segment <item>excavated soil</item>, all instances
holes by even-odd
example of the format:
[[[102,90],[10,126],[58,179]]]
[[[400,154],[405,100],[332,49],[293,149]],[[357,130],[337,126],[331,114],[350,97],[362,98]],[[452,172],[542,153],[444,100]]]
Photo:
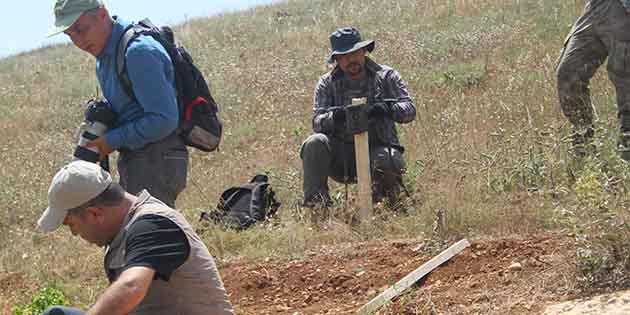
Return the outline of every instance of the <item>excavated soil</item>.
[[[572,298],[575,294],[568,286],[572,283],[569,272],[571,268],[567,261],[573,247],[568,239],[553,237],[538,237],[525,240],[515,240],[474,241],[471,246],[424,278],[410,290],[379,311],[382,314],[539,314],[551,302]],[[224,280],[239,314],[285,314],[289,315],[312,314],[354,314],[356,310],[391,285],[429,260],[438,253],[428,254],[424,242],[396,241],[377,245],[363,245],[353,248],[352,253],[342,256],[331,254],[317,254],[302,260],[278,264],[273,262],[255,264],[235,263],[221,270]]]
[[[471,246],[428,275],[408,291],[380,310],[378,314],[540,314],[547,305],[575,297],[577,293],[572,288],[571,259],[574,246],[569,238],[554,236],[544,236],[526,239],[480,240],[472,242]],[[435,245],[427,242],[406,240],[372,244],[362,244],[343,251],[343,256],[333,249],[323,250],[302,260],[283,262],[266,261],[254,264],[237,261],[221,268],[221,274],[238,314],[248,315],[281,314],[291,315],[322,314],[354,314],[356,310],[391,285],[435,256],[439,251],[430,249]],[[26,283],[18,274],[0,275],[0,315],[10,315],[10,306],[18,293],[33,292],[33,286]]]
[[[18,274],[13,273],[11,274],[0,274],[0,315],[8,315],[12,314],[12,308],[15,304],[18,298],[23,295],[29,296],[33,292],[35,291],[36,286],[33,284],[26,281]]]

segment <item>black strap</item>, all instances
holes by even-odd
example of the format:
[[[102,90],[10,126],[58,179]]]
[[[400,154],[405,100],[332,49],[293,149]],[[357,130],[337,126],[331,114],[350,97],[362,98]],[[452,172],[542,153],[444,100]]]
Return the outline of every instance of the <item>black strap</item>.
[[[126,50],[130,42],[134,39],[139,35],[134,25],[129,25],[124,31],[118,43],[116,59],[116,67],[118,76],[122,86],[126,93],[133,99],[136,99],[132,88],[131,83],[126,71],[126,57],[125,59]]]
[[[134,101],[136,98],[133,92],[132,83],[128,76],[126,69],[126,60],[125,55],[130,42],[142,34],[145,33],[151,34],[156,28],[149,19],[145,19],[137,23],[133,23],[126,27],[121,36],[118,42],[116,58],[116,68],[119,79],[123,88],[129,97]]]
[[[109,155],[106,155],[103,160],[102,159],[99,163],[100,165],[105,171],[110,172],[110,164]]]
[[[267,183],[268,181],[268,176],[264,174],[256,174],[250,181],[250,183],[259,183],[257,182]]]

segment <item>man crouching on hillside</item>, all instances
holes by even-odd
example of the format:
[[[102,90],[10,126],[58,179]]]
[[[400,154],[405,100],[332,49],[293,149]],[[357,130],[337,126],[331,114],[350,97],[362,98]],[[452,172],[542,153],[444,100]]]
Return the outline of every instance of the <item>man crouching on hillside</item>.
[[[328,62],[336,64],[335,68],[320,78],[314,93],[314,116],[312,121],[315,134],[308,137],[302,145],[301,151],[304,173],[303,183],[304,195],[304,205],[310,207],[320,204],[327,206],[331,204],[327,180],[329,176],[341,183],[357,182],[356,165],[353,135],[349,134],[346,129],[346,118],[344,107],[351,104],[353,98],[367,98],[369,123],[369,138],[373,200],[378,201],[385,197],[390,198],[390,203],[396,199],[404,167],[403,153],[404,149],[398,139],[395,123],[409,123],[415,119],[416,109],[408,93],[406,84],[397,71],[387,66],[378,64],[366,56],[368,52],[373,52],[376,43],[372,40],[362,41],[358,29],[348,27],[339,29],[331,34],[330,39],[332,50]]]
[[[47,234],[62,225],[67,225],[72,233],[98,246],[106,247],[104,266],[110,285],[87,312],[61,306],[51,307],[43,315],[77,315],[81,314],[126,315],[171,315],[175,314],[196,315],[230,315],[234,313],[213,258],[204,244],[182,214],[154,198],[145,189],[137,197],[124,191],[119,184],[113,183],[110,175],[97,164],[79,160],[66,165],[54,176],[48,192],[49,205],[38,222],[38,228]]]

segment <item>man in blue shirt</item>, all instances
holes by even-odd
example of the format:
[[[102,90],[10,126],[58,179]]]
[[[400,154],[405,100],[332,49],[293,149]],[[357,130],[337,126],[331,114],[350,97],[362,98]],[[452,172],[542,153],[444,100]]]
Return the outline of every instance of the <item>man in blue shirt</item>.
[[[125,56],[127,71],[133,90],[133,97],[127,94],[117,73],[116,64],[117,46],[121,36],[130,23],[115,16],[111,17],[101,0],[56,0],[55,9],[55,23],[48,36],[62,33],[66,34],[78,48],[91,54],[96,58],[96,72],[102,92],[110,107],[117,115],[116,123],[102,136],[88,143],[88,147],[97,149],[102,157],[116,150],[120,152],[117,166],[120,177],[120,184],[130,193],[137,194],[144,189],[173,208],[177,195],[183,190],[186,184],[188,157],[187,147],[177,133],[179,115],[173,66],[168,54],[161,44],[151,37],[142,35],[133,40],[128,46]]]

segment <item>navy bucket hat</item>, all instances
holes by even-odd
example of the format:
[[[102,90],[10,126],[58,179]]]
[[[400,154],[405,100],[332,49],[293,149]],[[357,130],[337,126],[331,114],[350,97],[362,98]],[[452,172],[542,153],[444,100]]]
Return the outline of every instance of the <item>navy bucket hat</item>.
[[[328,63],[335,63],[335,55],[341,55],[354,52],[362,48],[366,47],[369,52],[373,51],[375,47],[375,40],[368,40],[362,41],[359,31],[353,27],[345,27],[337,30],[330,35],[331,49],[332,51],[328,59]]]

